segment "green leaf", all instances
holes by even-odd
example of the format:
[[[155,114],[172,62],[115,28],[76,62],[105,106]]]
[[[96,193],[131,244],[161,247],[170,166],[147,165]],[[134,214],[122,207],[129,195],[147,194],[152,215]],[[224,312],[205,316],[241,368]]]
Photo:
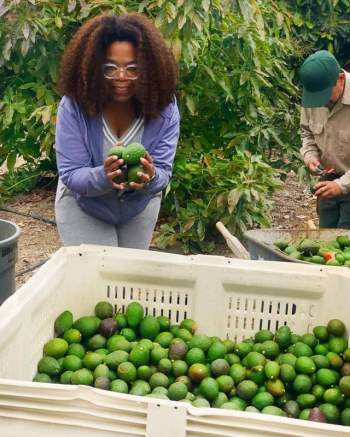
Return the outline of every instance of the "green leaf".
[[[69,13],[70,13],[74,11],[77,5],[77,4],[76,0],[69,0],[67,8],[68,12]]]
[[[182,43],[180,39],[178,38],[176,38],[172,43],[172,48],[175,59],[178,61],[180,60],[182,51]]]
[[[185,223],[183,227],[183,231],[186,232],[191,229],[195,222],[195,220],[193,217],[191,218]]]
[[[167,10],[168,14],[173,21],[176,18],[177,14],[177,10],[174,4],[172,3],[168,3],[167,6]]]
[[[7,61],[11,58],[10,57],[12,46],[12,41],[9,39],[8,39],[4,47],[3,52],[3,56],[6,61]]]
[[[216,199],[216,204],[218,208],[221,208],[225,206],[226,202],[226,197],[225,193],[222,193],[218,194],[218,195]]]
[[[23,40],[21,44],[21,53],[23,57],[26,56],[29,50],[30,46],[30,41],[28,40]]]
[[[186,17],[185,15],[181,15],[178,20],[178,26],[179,30],[181,30],[185,24],[186,22]]]
[[[294,14],[293,19],[295,25],[300,27],[302,26],[304,22],[303,23],[303,19],[300,14]]]
[[[202,22],[200,18],[197,14],[193,14],[192,19],[192,20],[196,27],[199,32],[201,32],[203,28],[203,26]]]
[[[210,0],[203,0],[202,2],[202,6],[205,12],[208,12],[210,7]]]
[[[205,237],[205,226],[203,222],[201,221],[199,221],[197,227],[197,232],[199,240],[202,241]]]
[[[55,19],[55,21],[56,25],[59,29],[63,27],[63,23],[61,18],[60,16],[56,16]]]
[[[228,210],[231,215],[240,199],[241,195],[241,193],[239,189],[232,189],[228,194],[227,198]]]
[[[252,21],[253,17],[253,14],[252,9],[250,3],[246,0],[239,0],[237,1],[241,12],[244,18],[246,23],[248,24]]]
[[[30,32],[30,28],[28,23],[27,22],[23,24],[22,32],[23,34],[25,39],[27,40],[29,38]]]
[[[13,106],[9,106],[5,109],[4,126],[7,127],[11,124],[11,123],[13,119],[14,114],[14,110]]]
[[[41,113],[42,121],[44,125],[46,124],[50,121],[51,115],[51,107],[45,107],[42,111]]]
[[[16,152],[12,152],[7,156],[6,165],[8,170],[11,171],[13,170],[16,162],[17,157],[17,153]]]
[[[189,14],[189,13],[193,8],[194,4],[193,6],[193,0],[185,0],[184,2],[183,0],[184,8],[184,13],[185,15]]]
[[[186,98],[186,105],[191,114],[194,115],[195,113],[195,103],[192,97],[193,96],[187,95]]]

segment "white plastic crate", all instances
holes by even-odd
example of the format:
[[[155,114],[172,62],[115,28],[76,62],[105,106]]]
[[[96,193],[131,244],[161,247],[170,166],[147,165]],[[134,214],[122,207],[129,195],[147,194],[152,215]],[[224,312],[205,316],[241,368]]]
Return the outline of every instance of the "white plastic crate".
[[[0,428],[2,437],[22,435],[40,437],[49,433],[53,436],[97,435],[130,436],[160,437],[273,436],[350,436],[350,430],[346,427],[326,425],[265,415],[216,409],[197,409],[186,404],[125,395],[84,387],[35,383],[31,382],[45,342],[53,336],[53,321],[64,309],[71,309],[75,318],[92,313],[97,300],[110,300],[117,309],[123,308],[131,301],[141,301],[149,314],[169,316],[174,324],[188,316],[199,323],[199,331],[214,335],[240,340],[263,328],[275,329],[286,323],[296,332],[303,333],[331,318],[342,318],[350,328],[350,271],[346,269],[273,262],[232,260],[224,257],[202,256],[189,257],[154,252],[91,246],[60,249],[30,280],[0,307]]]

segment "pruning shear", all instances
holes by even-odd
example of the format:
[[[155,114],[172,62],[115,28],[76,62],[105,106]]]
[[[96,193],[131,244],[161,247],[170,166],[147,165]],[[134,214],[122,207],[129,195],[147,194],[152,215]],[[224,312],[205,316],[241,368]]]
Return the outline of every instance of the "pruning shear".
[[[330,167],[324,168],[320,163],[315,169],[315,174],[316,172],[317,176],[326,177],[326,176],[331,174],[334,173],[334,169]]]
[[[324,167],[320,164],[314,169],[315,173],[319,176],[324,176],[326,173],[326,171]]]

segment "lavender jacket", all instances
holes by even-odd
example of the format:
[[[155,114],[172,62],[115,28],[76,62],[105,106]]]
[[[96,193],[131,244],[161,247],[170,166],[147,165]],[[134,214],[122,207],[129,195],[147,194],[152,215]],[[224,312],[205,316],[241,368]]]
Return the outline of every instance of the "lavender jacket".
[[[90,117],[85,114],[74,99],[64,96],[59,104],[56,127],[56,140],[55,144],[58,170],[60,178],[67,188],[71,190],[80,207],[87,213],[110,224],[120,224],[126,222],[139,213],[146,207],[150,199],[165,188],[171,178],[173,161],[179,136],[179,112],[175,98],[160,114],[156,119],[146,122],[142,138],[142,143],[153,158],[156,169],[156,176],[148,186],[141,190],[128,190],[119,195],[117,190],[113,189],[105,174],[103,164],[103,140],[101,115]]]

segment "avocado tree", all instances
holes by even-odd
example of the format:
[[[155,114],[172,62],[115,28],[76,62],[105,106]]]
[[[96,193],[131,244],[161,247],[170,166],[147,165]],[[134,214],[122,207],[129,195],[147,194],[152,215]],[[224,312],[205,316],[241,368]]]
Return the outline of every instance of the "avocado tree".
[[[294,37],[299,39],[300,47],[307,55],[316,49],[325,49],[334,53],[344,67],[349,67],[350,63],[349,48],[350,50],[350,2],[346,0],[286,0],[287,7],[293,12],[292,18],[293,28],[292,28]]]

